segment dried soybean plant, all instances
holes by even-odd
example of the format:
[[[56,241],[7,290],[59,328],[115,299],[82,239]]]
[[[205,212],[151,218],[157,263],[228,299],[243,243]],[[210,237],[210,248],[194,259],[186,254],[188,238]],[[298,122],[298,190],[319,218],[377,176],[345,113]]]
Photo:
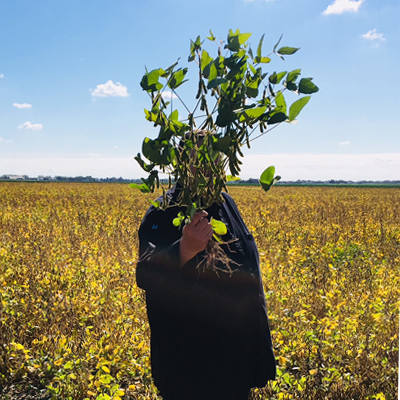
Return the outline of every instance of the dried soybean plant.
[[[263,34],[254,53],[248,42],[251,34],[229,31],[227,42],[218,42],[211,31],[206,40],[217,43],[217,55],[214,59],[205,48],[200,36],[191,43],[188,61],[197,63],[199,80],[195,95],[196,103],[194,109],[190,111],[179,95],[177,90],[186,82],[187,68],[179,68],[177,62],[165,69],[160,68],[145,72],[140,84],[143,90],[147,92],[151,100],[151,108],[145,111],[146,119],[160,130],[156,139],[145,138],[142,145],[142,154],[147,161],[142,158],[140,152],[135,158],[145,172],[149,173],[148,178],[142,178],[142,184],[130,184],[147,194],[161,187],[163,194],[163,202],[150,202],[157,208],[164,209],[171,206],[165,192],[176,182],[180,182],[180,191],[175,206],[184,207],[184,211],[179,213],[172,223],[179,228],[183,222],[188,223],[196,211],[208,208],[215,202],[219,203],[223,201],[221,194],[222,190],[227,191],[226,183],[231,180],[238,180],[243,146],[250,148],[251,142],[283,122],[293,123],[300,112],[310,99],[310,95],[319,90],[310,77],[299,79],[301,70],[268,73],[262,71],[262,65],[270,63],[273,54],[282,59],[297,52],[298,48],[284,46],[279,48],[281,37],[267,56],[262,54]],[[261,174],[260,183],[266,192],[280,177],[275,175],[275,169],[272,165]],[[181,102],[187,113],[184,119],[179,118],[178,111],[163,96],[164,91],[169,91]],[[223,222],[212,220],[216,240],[227,231]],[[302,96],[288,107],[285,98],[285,91],[290,91]],[[160,172],[168,175],[168,185],[163,185],[159,177]]]

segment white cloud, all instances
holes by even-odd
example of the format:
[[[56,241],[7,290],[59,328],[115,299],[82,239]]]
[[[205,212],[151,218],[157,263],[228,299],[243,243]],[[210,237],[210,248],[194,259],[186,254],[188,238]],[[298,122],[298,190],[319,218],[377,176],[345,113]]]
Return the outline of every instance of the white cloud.
[[[0,75],[0,78],[4,78],[4,74],[2,72]]]
[[[93,97],[107,97],[112,96],[125,97],[129,96],[127,89],[127,87],[122,85],[120,82],[114,83],[111,79],[104,84],[98,84],[95,90],[90,89],[91,92]]]
[[[362,37],[368,40],[374,41],[375,40],[386,41],[382,33],[378,33],[377,30],[378,29],[373,29],[362,35]]]
[[[349,145],[350,143],[350,141],[346,141],[344,142],[340,142],[339,145],[341,146],[345,145]]]
[[[173,99],[177,99],[177,95],[171,91],[164,91],[162,94],[162,98],[166,101],[171,101]]]
[[[17,127],[20,129],[31,129],[37,131],[41,130],[43,127],[43,125],[41,124],[33,124],[29,121],[28,121],[23,124],[21,124]]]
[[[360,0],[356,1],[352,0],[335,0],[333,4],[329,5],[326,10],[322,13],[323,15],[336,14],[341,14],[345,12],[357,12],[365,0]]]
[[[13,103],[13,106],[19,109],[23,109],[32,108],[32,105],[27,103],[21,103],[23,104],[17,103]]]
[[[0,142],[6,143],[10,143],[14,141],[11,140],[9,140],[2,138],[4,137],[0,137]]]

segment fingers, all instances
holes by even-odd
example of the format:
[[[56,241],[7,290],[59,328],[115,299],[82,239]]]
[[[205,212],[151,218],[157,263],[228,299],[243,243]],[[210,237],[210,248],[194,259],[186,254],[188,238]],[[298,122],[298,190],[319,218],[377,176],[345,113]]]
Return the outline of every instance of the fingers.
[[[202,210],[195,213],[192,219],[191,224],[197,225],[200,221],[208,215],[208,213],[204,210]]]
[[[183,229],[183,236],[187,236],[189,238],[194,241],[201,241],[205,240],[206,237],[208,239],[207,240],[212,237],[213,231],[210,223],[206,218],[202,218],[196,225],[193,220],[189,225],[186,225]]]
[[[208,238],[212,237],[213,230],[210,223],[206,217],[209,214],[203,210],[198,212],[194,215],[190,224],[185,227],[187,232],[192,238],[197,239],[202,239],[206,237]]]
[[[209,214],[205,211],[199,211],[194,215],[190,224],[184,226],[182,233],[181,245],[180,250],[182,259],[189,259],[194,256],[198,253],[206,248],[209,241],[213,235],[213,230],[210,223],[207,218],[204,218]]]

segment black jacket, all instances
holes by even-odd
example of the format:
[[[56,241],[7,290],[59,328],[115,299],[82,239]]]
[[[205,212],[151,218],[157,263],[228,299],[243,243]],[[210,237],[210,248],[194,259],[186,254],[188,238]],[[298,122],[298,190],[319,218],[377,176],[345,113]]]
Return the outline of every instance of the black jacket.
[[[140,251],[136,274],[138,286],[146,291],[147,310],[151,332],[151,354],[152,374],[156,385],[162,393],[174,392],[188,388],[227,386],[248,387],[261,387],[275,378],[276,365],[272,347],[264,294],[260,273],[258,251],[253,237],[249,232],[232,198],[223,192],[225,202],[220,205],[214,204],[208,211],[209,215],[227,224],[228,234],[223,237],[224,241],[231,241],[230,245],[223,245],[226,252],[235,263],[231,267],[237,271],[232,274],[207,270],[198,266],[205,254],[200,253],[181,268],[179,261],[179,247],[182,231],[172,225],[172,221],[182,209],[173,206],[164,211],[150,206],[139,229]],[[179,189],[175,187],[167,193],[173,203]]]

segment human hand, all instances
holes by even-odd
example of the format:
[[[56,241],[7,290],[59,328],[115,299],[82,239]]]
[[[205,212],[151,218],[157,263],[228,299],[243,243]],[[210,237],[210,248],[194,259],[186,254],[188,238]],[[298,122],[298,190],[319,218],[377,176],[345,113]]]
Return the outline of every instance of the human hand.
[[[196,213],[189,224],[183,227],[182,234],[182,238],[180,244],[180,255],[181,267],[185,264],[197,254],[205,249],[209,241],[213,235],[213,230],[210,223],[206,217],[209,214],[203,210]]]

